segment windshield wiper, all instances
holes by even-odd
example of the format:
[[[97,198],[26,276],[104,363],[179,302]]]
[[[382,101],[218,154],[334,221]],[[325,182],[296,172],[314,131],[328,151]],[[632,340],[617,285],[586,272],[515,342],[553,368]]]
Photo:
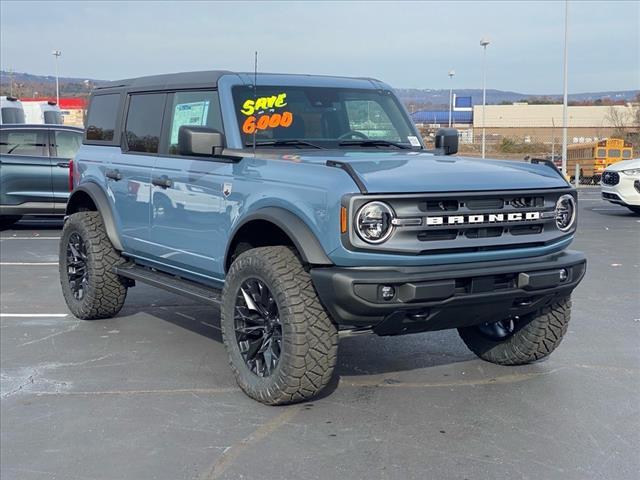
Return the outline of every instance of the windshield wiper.
[[[313,143],[302,140],[294,139],[290,139],[286,140],[276,140],[258,141],[254,144],[257,146],[307,146],[313,148],[320,149],[324,149],[324,147],[317,145]],[[253,146],[253,142],[248,142],[244,144],[249,147]]]
[[[342,141],[337,144],[340,146],[363,146],[367,147],[371,146],[375,147],[382,146],[392,146],[401,149],[409,149],[410,147],[406,145],[400,143],[384,140],[368,139],[364,139],[360,140],[359,139],[355,140],[348,140]]]

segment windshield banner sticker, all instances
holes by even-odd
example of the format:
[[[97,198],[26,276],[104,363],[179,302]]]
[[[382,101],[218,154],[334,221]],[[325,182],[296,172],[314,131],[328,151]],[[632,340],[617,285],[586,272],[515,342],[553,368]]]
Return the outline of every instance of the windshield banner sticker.
[[[286,99],[286,93],[281,93],[276,95],[260,97],[255,99],[249,99],[244,102],[242,106],[241,113],[247,117],[243,124],[242,129],[243,133],[247,134],[251,134],[258,130],[263,130],[280,127],[287,128],[293,123],[293,114],[289,111],[285,111],[276,113],[276,109],[284,108],[287,104]]]
[[[412,146],[414,147],[418,147],[421,146],[419,139],[415,136],[408,136],[407,138]]]

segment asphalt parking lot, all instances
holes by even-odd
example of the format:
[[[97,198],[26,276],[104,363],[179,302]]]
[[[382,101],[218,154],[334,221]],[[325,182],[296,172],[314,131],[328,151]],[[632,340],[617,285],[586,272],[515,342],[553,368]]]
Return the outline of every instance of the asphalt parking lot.
[[[588,253],[588,275],[574,294],[573,316],[565,342],[547,361],[523,367],[500,367],[477,360],[453,331],[389,338],[362,336],[342,338],[335,380],[323,397],[302,405],[269,408],[247,398],[235,385],[219,335],[218,311],[142,285],[130,290],[125,307],[116,319],[82,322],[68,315],[59,287],[56,261],[60,221],[36,220],[0,232],[1,302],[1,479],[289,479],[377,478],[384,479],[637,479],[640,474],[640,226],[640,218],[625,209],[600,201],[598,188],[581,189],[579,236],[572,247]]]

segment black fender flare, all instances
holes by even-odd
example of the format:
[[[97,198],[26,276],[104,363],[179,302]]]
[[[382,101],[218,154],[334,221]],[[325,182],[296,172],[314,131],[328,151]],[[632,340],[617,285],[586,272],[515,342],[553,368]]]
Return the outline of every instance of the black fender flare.
[[[87,182],[78,186],[72,193],[67,203],[66,212],[67,216],[74,212],[72,208],[74,201],[74,197],[77,198],[81,192],[89,196],[92,200],[103,220],[106,232],[114,248],[119,251],[123,251],[123,247],[117,229],[111,203],[108,199],[106,194],[102,188],[95,183],[91,182]]]
[[[229,250],[238,231],[245,225],[252,221],[259,220],[267,221],[279,227],[291,240],[305,263],[312,265],[333,265],[333,263],[328,257],[318,239],[302,219],[291,212],[283,208],[277,207],[264,207],[244,217],[240,223],[234,227],[229,237],[229,241],[226,248],[224,265],[227,265],[228,260],[231,253]]]

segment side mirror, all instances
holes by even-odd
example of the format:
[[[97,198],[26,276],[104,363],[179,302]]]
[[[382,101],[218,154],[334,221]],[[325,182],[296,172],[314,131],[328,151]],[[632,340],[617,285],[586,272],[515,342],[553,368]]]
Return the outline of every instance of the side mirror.
[[[441,128],[436,131],[435,137],[435,146],[436,150],[441,150],[444,155],[452,155],[458,153],[458,144],[459,140],[458,133],[457,129],[449,128]]]
[[[191,156],[214,156],[221,155],[224,145],[224,135],[220,132],[214,129],[208,127],[184,125],[179,128],[178,137],[178,151],[180,155]]]

